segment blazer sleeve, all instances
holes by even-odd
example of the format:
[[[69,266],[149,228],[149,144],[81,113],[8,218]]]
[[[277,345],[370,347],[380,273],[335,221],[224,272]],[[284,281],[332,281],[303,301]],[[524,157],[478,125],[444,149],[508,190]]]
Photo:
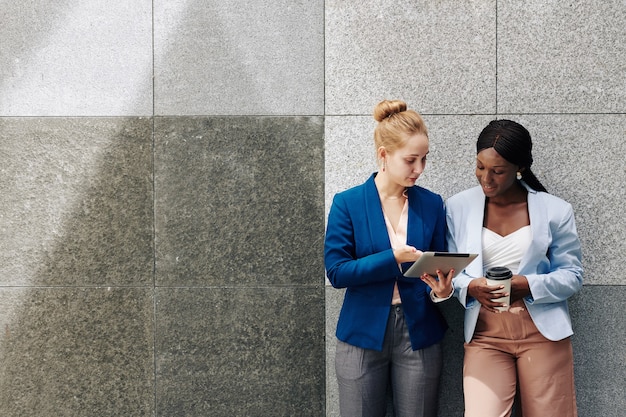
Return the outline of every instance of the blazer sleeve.
[[[536,273],[523,274],[523,270],[519,272],[526,276],[530,287],[531,295],[525,299],[530,303],[551,303],[565,300],[581,289],[583,282],[583,272],[581,260],[581,247],[576,229],[572,205],[566,204],[563,214],[550,223],[550,231],[552,238],[545,259],[541,260],[536,269]]]
[[[465,308],[470,308],[478,302],[474,298],[468,295],[468,288],[471,281],[475,278],[467,274],[465,270],[460,272],[453,278],[454,296],[458,299],[461,305]],[[465,250],[460,250],[457,245],[454,233],[454,225],[451,217],[448,215],[447,243],[449,252],[464,252]]]
[[[393,279],[401,273],[391,248],[375,253],[371,253],[361,256],[357,253],[355,228],[363,228],[368,227],[360,222],[355,222],[351,213],[351,209],[361,209],[361,207],[351,207],[343,196],[339,194],[334,197],[329,214],[324,249],[324,259],[327,276],[332,286],[336,288],[343,288],[364,285]],[[366,236],[370,233],[361,233]],[[363,242],[365,246],[368,242]]]

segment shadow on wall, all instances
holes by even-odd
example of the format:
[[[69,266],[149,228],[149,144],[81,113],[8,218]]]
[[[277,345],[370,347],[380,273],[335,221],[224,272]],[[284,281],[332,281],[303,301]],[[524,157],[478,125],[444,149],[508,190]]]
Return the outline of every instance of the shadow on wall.
[[[94,119],[11,118],[0,119],[2,172],[1,191],[4,196],[0,208],[2,229],[5,235],[0,243],[1,271],[0,303],[2,332],[0,336],[0,414],[4,416],[101,415],[152,415],[154,410],[152,192],[151,164],[152,140],[150,119]]]
[[[157,394],[159,412],[165,415],[279,415],[318,416],[323,413],[324,385],[324,313],[322,248],[323,222],[323,123],[320,117],[162,117],[155,120],[155,162],[157,261]]]
[[[146,98],[146,84],[152,93],[151,66],[132,71],[140,59],[133,57],[126,62],[101,48],[101,41],[110,46],[117,37],[94,39],[89,36],[104,19],[80,19],[72,12],[98,6],[65,1],[46,6],[23,3],[10,6],[0,29],[3,45],[1,90],[0,112],[20,117],[0,119],[0,231],[0,407],[0,416],[110,415],[154,416],[162,396],[177,396],[161,384],[157,390],[158,357],[155,346],[181,354],[168,370],[173,381],[199,381],[219,389],[223,374],[207,380],[210,370],[195,367],[212,354],[193,345],[188,353],[177,351],[177,341],[164,336],[157,342],[155,267],[152,118],[53,118],[49,115],[90,114],[102,116],[151,113],[155,100]],[[284,257],[279,266],[291,273],[275,277],[270,266],[261,284],[271,287],[271,279],[283,280],[284,291],[256,291],[257,296],[270,295],[253,306],[242,291],[238,310],[247,309],[251,335],[264,338],[258,344],[272,349],[250,360],[266,360],[271,363],[246,362],[233,370],[253,382],[234,394],[244,401],[253,398],[266,407],[311,405],[311,415],[318,415],[323,403],[323,302],[321,278],[309,284]],[[228,36],[233,33],[202,1],[165,3],[144,21],[163,26],[154,31],[156,52],[141,50],[145,37],[137,35],[136,44],[113,45],[114,51],[156,58],[157,90],[168,103],[161,108],[174,114],[182,108],[202,114],[191,106],[208,101],[199,96],[192,104],[182,75],[180,58],[188,59],[189,76],[198,71],[210,78],[202,85],[215,86],[215,74],[226,75],[236,88],[225,95],[212,90],[218,98],[238,93],[251,107],[271,110],[275,97],[263,97],[263,92],[287,91],[283,84],[274,89],[259,84],[257,60],[264,56],[244,56],[246,52],[266,53],[252,43],[243,52]],[[308,243],[307,251],[318,252],[309,230],[322,230],[323,125],[321,117],[313,122],[282,160],[259,160],[259,167],[269,166],[278,174],[302,144],[311,152],[297,153],[302,158],[314,156],[299,167],[315,185],[301,187],[295,194],[303,199],[283,208],[295,222],[285,226],[280,247],[297,251],[306,267],[321,276],[321,260],[313,260],[296,246]],[[170,37],[182,22],[206,31],[198,39],[206,39],[223,57],[215,62],[183,48],[186,44]],[[162,320],[167,330],[184,328],[192,342],[201,343],[214,335],[213,318],[184,312],[187,328],[174,320]],[[207,391],[186,405],[197,409],[221,402],[236,410],[231,398],[205,398]],[[270,385],[284,389],[280,397],[258,389],[269,369],[278,369]],[[269,72],[279,79],[293,75],[279,72],[282,60],[269,55]],[[190,306],[189,298],[162,297],[173,311]],[[220,293],[215,288],[185,289],[199,296]],[[265,314],[275,312],[276,329],[264,328]],[[302,184],[297,178],[279,179],[290,190]],[[302,359],[303,354],[311,372],[297,375]],[[256,212],[250,223],[262,223],[268,212]],[[296,275],[305,293],[289,287]],[[292,40],[277,33],[287,51]],[[268,253],[275,242],[263,235]],[[301,227],[310,214],[318,220]],[[201,14],[215,20],[208,28]],[[180,366],[191,358],[191,366],[181,371]],[[212,312],[210,302],[204,299],[205,311]],[[292,139],[286,136],[273,138],[278,142]],[[206,72],[206,63],[219,67]],[[217,363],[232,371],[231,363]],[[63,42],[55,43],[57,29]],[[207,49],[206,41],[193,47]],[[120,77],[120,67],[131,70]],[[287,404],[270,404],[278,398]],[[224,192],[242,192],[237,187]],[[97,65],[106,60],[105,70]],[[221,67],[226,61],[229,71]]]
[[[7,236],[0,243],[1,286],[0,299],[0,415],[22,417],[48,415],[154,415],[157,407],[165,415],[206,415],[203,411],[226,410],[236,415],[243,410],[286,410],[285,416],[302,409],[302,415],[319,415],[323,407],[324,390],[323,289],[321,255],[323,125],[320,118],[248,118],[236,135],[229,126],[234,119],[164,119],[160,139],[168,127],[184,137],[175,139],[161,157],[161,193],[188,202],[182,206],[190,217],[179,211],[180,205],[161,199],[160,224],[175,228],[158,236],[170,244],[205,246],[189,270],[181,274],[173,259],[164,256],[163,288],[154,285],[152,120],[139,118],[66,119],[46,118],[0,118],[0,156],[6,163],[0,185],[2,195],[0,226]],[[224,278],[231,266],[211,250],[224,246],[245,261],[239,250],[253,238],[259,253],[274,256],[276,261],[267,263],[268,257],[249,253],[251,270],[229,283]],[[246,160],[256,145],[262,147],[255,162],[241,175],[215,175],[203,155],[226,161]],[[234,233],[228,238],[194,240],[196,235],[211,237],[210,229],[217,221],[226,231],[254,231],[248,234]],[[216,141],[209,136],[192,146],[182,139],[195,138],[198,132],[217,134],[225,147],[212,148]],[[244,221],[229,210],[232,198],[247,203]],[[203,188],[185,183],[189,173],[205,178]],[[282,224],[265,220],[279,206]],[[167,256],[177,251],[160,242]],[[167,223],[167,214],[177,216],[175,223]],[[187,175],[175,174],[182,166]],[[209,201],[217,207],[207,212]],[[202,268],[214,262],[209,272]],[[213,123],[223,128],[208,129]],[[253,171],[260,177],[248,178]]]
[[[151,95],[151,62],[147,60],[137,72],[127,71],[123,79],[118,78],[120,67],[153,55],[150,50],[128,60],[142,43],[150,47],[150,18],[119,31],[124,21],[147,11],[143,6],[134,7],[119,22],[106,19],[116,9],[107,4],[107,13],[97,14],[100,4],[62,1],[49,4],[2,2],[2,26],[0,30],[4,53],[0,57],[3,72],[0,81],[0,113],[19,117],[0,118],[0,231],[0,416],[102,415],[154,415],[153,276],[152,120],[148,118],[78,118],[22,117],[26,115],[112,114],[131,113],[144,102],[152,109],[151,98],[146,101],[146,84]]]

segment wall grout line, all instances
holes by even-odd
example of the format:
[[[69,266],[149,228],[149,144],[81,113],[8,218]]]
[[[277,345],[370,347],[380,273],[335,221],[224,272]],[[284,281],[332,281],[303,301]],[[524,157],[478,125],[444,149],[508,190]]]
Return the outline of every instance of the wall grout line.
[[[498,0],[496,0],[495,5],[495,114],[499,116],[498,101],[498,53],[499,49],[498,40]]]
[[[152,187],[152,201],[153,205],[152,210],[153,219],[152,228],[153,259],[152,274],[152,317],[153,321],[152,325],[153,329],[152,347],[153,359],[153,416],[158,416],[157,357],[157,305],[156,282],[156,255],[157,251],[156,244],[156,186],[155,157],[155,110],[156,106],[155,93],[155,37],[154,0],[151,1],[151,37],[152,59],[151,84],[152,88],[152,104],[151,155]]]

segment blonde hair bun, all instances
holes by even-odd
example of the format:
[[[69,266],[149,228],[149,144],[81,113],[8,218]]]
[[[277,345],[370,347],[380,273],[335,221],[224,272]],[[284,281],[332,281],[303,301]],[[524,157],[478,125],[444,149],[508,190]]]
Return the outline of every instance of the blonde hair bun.
[[[428,138],[428,131],[422,118],[416,111],[407,109],[407,104],[401,100],[384,100],[376,105],[373,113],[374,119],[378,122],[374,132],[374,144],[377,153],[380,147],[384,147],[388,152],[392,152],[401,147],[406,143],[408,137],[415,134],[423,134]]]
[[[374,110],[373,115],[374,119],[378,122],[380,122],[389,117],[395,114],[403,112],[407,110],[407,105],[404,101],[398,100],[384,100],[377,104]]]

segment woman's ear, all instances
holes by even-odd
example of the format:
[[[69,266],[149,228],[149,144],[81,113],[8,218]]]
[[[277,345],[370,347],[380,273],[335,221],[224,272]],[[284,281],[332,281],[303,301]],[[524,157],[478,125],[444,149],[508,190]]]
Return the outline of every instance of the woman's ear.
[[[377,150],[377,158],[382,161],[383,160],[384,160],[387,154],[387,153],[386,149],[382,146],[380,146]]]

